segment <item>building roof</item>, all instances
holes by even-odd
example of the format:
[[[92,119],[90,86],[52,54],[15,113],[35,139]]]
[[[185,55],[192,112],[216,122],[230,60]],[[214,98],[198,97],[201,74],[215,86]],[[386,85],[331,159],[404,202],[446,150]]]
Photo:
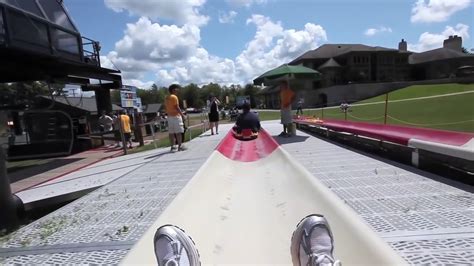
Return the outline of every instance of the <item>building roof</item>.
[[[341,65],[336,61],[332,58],[331,58],[325,62],[325,63],[318,67],[318,69],[330,68],[334,68],[341,67]]]
[[[428,62],[433,61],[465,57],[469,57],[474,59],[474,55],[472,55],[464,53],[448,48],[437,48],[439,49],[430,50],[425,52],[419,53],[413,53],[413,54],[409,56],[409,63],[412,64],[419,64]]]
[[[154,103],[152,104],[148,104],[143,106],[143,113],[155,113],[159,112],[162,106],[162,104],[158,103]]]
[[[319,59],[332,58],[348,53],[352,52],[377,51],[385,51],[400,52],[399,50],[377,46],[374,47],[361,44],[325,44],[315,49],[305,53],[291,62],[290,65],[306,59]]]
[[[96,101],[95,97],[73,97],[57,96],[53,98],[55,102],[70,106],[76,108],[80,109],[93,113],[98,113]],[[112,109],[113,111],[117,111],[122,110],[122,108],[116,104],[112,104]],[[51,97],[47,96],[40,96],[43,98],[51,101]]]

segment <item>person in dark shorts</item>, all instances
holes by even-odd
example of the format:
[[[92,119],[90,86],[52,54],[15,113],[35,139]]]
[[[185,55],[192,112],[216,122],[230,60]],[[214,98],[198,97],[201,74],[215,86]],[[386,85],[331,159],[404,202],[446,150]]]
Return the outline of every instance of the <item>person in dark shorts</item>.
[[[211,98],[209,106],[209,115],[208,113],[211,131],[211,135],[214,135],[214,128],[215,126],[215,131],[217,135],[218,133],[219,111],[218,107],[220,103],[220,102],[215,96],[211,96]]]

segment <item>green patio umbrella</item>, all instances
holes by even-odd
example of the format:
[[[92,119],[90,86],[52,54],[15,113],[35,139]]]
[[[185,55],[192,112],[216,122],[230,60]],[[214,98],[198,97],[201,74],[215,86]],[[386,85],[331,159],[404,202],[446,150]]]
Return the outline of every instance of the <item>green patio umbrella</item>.
[[[266,85],[271,84],[282,79],[287,79],[285,80],[294,79],[318,79],[321,77],[321,73],[317,71],[310,68],[299,65],[288,65],[286,64],[266,72],[257,78],[253,81],[255,85],[261,85],[262,83]]]

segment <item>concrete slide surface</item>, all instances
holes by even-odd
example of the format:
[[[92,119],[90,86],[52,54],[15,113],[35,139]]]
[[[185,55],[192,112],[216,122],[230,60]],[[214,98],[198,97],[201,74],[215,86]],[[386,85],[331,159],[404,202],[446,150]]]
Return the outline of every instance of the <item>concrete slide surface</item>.
[[[291,236],[298,222],[309,214],[316,213],[323,214],[328,220],[335,238],[335,257],[342,261],[342,265],[401,265],[407,263],[397,254],[366,225],[358,215],[296,161],[274,141],[264,130],[258,139],[244,143],[236,140],[229,133],[192,179],[149,229],[123,260],[121,264],[156,264],[156,259],[154,254],[153,237],[157,228],[165,224],[174,224],[185,230],[193,239],[199,251],[202,264],[291,264],[290,246]],[[254,157],[248,154],[254,152]]]

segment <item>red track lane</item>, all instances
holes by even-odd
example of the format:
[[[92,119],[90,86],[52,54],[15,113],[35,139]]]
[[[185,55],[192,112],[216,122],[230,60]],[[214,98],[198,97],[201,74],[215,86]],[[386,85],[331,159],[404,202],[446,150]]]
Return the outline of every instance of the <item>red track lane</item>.
[[[232,160],[244,162],[251,162],[256,161],[265,157],[272,153],[279,145],[266,131],[262,129],[259,133],[258,138],[254,140],[244,141],[238,140],[233,136],[232,131],[228,133],[218,146],[217,149],[223,155]]]
[[[408,145],[409,139],[415,139],[450,145],[461,146],[465,144],[473,138],[474,138],[474,134],[450,131],[439,130],[424,128],[419,128],[403,126],[387,125],[363,122],[354,122],[338,120],[326,120],[319,122],[311,122],[311,120],[301,118],[294,121],[298,123],[319,125],[338,131],[346,132],[392,142],[404,145]]]

